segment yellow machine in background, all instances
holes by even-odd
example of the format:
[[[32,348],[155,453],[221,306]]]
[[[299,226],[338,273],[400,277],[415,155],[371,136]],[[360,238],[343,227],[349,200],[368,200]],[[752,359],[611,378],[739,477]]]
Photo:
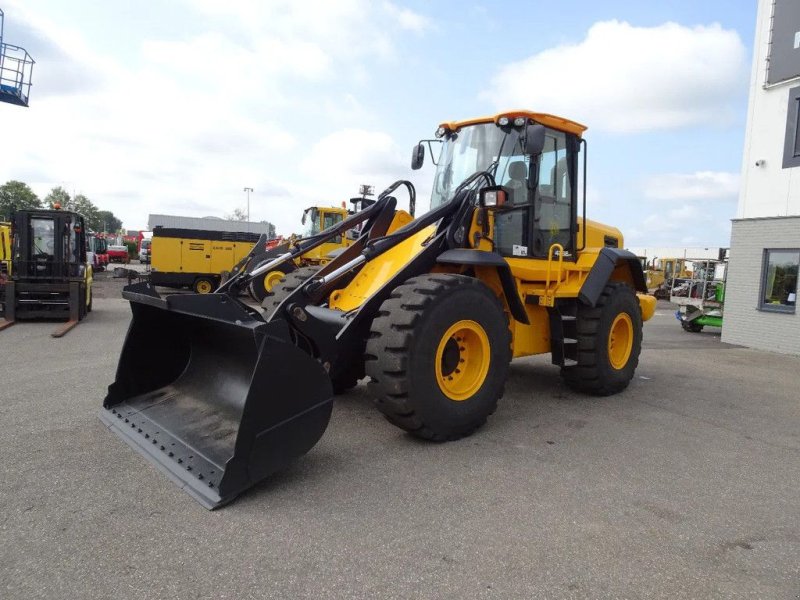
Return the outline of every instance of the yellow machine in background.
[[[11,274],[11,223],[7,222],[0,222],[0,284]]]
[[[637,256],[641,263],[648,292],[655,295],[655,292],[663,285],[665,280],[663,271],[655,267],[655,258],[651,263],[646,256]]]
[[[335,253],[349,246],[352,242],[345,233],[334,237],[329,241],[274,269],[253,278],[248,285],[247,290],[252,299],[260,303],[272,292],[274,286],[287,274],[300,267],[323,265],[329,262],[331,253]],[[294,246],[298,240],[313,236],[342,222],[350,213],[344,208],[314,206],[307,208],[303,211],[301,223],[305,227],[301,236],[293,235],[287,240],[264,253],[251,267],[255,268],[266,263]]]
[[[304,253],[293,260],[252,278],[247,288],[249,295],[259,303],[272,293],[275,286],[288,274],[294,270],[303,267],[318,268],[326,264],[342,251],[352,245],[358,234],[358,230],[351,230],[334,237],[315,248]],[[310,207],[304,210],[301,222],[305,227],[302,236],[294,236],[262,257],[253,265],[253,269],[267,263],[275,257],[293,247],[298,240],[309,238],[335,226],[351,215],[374,202],[363,198],[357,198],[350,201],[354,203],[354,208],[351,212],[344,208],[328,207]],[[404,210],[397,210],[387,232],[390,233],[412,221],[414,216]],[[408,211],[414,211],[411,206]]]
[[[675,278],[688,278],[692,276],[691,262],[683,258],[657,258],[653,260],[652,269],[658,279],[658,282],[653,293],[658,299],[668,299],[673,282]]]
[[[11,274],[11,224],[7,222],[0,222],[0,314],[4,314],[5,308],[5,293],[3,287],[6,281],[10,278]]]
[[[227,232],[156,227],[153,233],[151,248],[151,282],[155,285],[180,288],[184,287],[193,289],[197,293],[203,294],[212,292],[220,283],[223,272],[229,271],[249,253],[259,238],[259,234],[242,232]]]
[[[346,208],[326,207],[308,207],[303,213],[301,223],[306,227],[301,237],[305,238],[317,234],[343,221],[349,214]],[[329,260],[328,254],[349,246],[351,242],[346,235],[339,235],[334,238],[302,256],[299,266],[315,264],[323,264]]]

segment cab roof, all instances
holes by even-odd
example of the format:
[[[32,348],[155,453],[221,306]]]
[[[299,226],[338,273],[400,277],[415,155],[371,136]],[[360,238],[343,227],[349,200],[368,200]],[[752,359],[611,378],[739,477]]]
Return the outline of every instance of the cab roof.
[[[565,132],[574,134],[580,137],[587,128],[586,126],[571,120],[551,114],[534,112],[525,110],[512,110],[502,112],[492,116],[481,117],[459,121],[442,122],[440,126],[452,131],[456,131],[464,127],[484,123],[496,123],[502,117],[507,117],[512,120],[517,117],[525,117],[548,127]]]

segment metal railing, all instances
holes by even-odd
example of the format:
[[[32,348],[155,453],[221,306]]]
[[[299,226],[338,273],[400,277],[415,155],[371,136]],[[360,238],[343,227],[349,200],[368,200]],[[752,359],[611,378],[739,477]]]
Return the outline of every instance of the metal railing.
[[[30,93],[33,66],[35,62],[25,49],[11,44],[0,43],[0,99],[25,106],[27,106]]]

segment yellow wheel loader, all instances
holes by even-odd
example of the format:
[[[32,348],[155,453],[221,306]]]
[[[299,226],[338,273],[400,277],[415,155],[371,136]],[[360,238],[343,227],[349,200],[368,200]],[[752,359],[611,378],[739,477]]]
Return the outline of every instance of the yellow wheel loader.
[[[656,299],[647,295],[642,268],[635,255],[620,249],[624,241],[618,230],[586,219],[584,186],[579,217],[578,176],[581,164],[586,185],[585,126],[541,112],[515,111],[478,119],[442,123],[436,134],[442,145],[434,181],[430,212],[389,233],[396,200],[387,192],[360,214],[366,222],[352,245],[318,270],[289,275],[260,311],[240,303],[224,288],[213,294],[160,296],[146,284],[131,286],[123,293],[131,302],[133,320],[100,417],[107,425],[208,508],[218,507],[312,448],[328,426],[335,388],[344,389],[366,373],[376,407],[394,424],[417,437],[438,441],[459,439],[483,425],[501,398],[511,359],[548,352],[569,387],[598,396],[625,390],[634,375],[641,347],[643,322],[653,315]],[[426,155],[422,141],[414,150],[411,167],[419,169]]]
[[[350,241],[345,232],[330,238],[322,244],[290,262],[286,262],[270,271],[250,279],[247,287],[247,291],[251,298],[257,302],[262,302],[266,296],[270,295],[275,284],[284,276],[299,267],[322,264],[328,260],[328,255],[333,252],[339,251],[349,245]],[[306,228],[301,239],[312,237],[342,222],[349,214],[346,208],[326,207],[308,207],[303,212],[301,223]],[[266,263],[276,256],[284,253],[295,244],[294,236],[284,242],[265,251],[254,253],[255,260],[250,260],[247,265],[243,264],[238,265],[234,272],[248,266],[252,269]]]

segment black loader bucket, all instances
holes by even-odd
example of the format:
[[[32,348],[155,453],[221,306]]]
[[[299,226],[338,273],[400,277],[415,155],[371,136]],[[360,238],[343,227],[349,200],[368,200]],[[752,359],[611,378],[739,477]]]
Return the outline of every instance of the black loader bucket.
[[[308,452],[325,432],[332,409],[331,383],[321,364],[292,343],[288,327],[283,320],[267,323],[231,297],[221,294],[159,296],[148,283],[129,286],[122,294],[131,301],[133,316],[120,359],[114,384],[110,385],[100,418],[108,427],[210,510],[230,501],[246,489]]]

